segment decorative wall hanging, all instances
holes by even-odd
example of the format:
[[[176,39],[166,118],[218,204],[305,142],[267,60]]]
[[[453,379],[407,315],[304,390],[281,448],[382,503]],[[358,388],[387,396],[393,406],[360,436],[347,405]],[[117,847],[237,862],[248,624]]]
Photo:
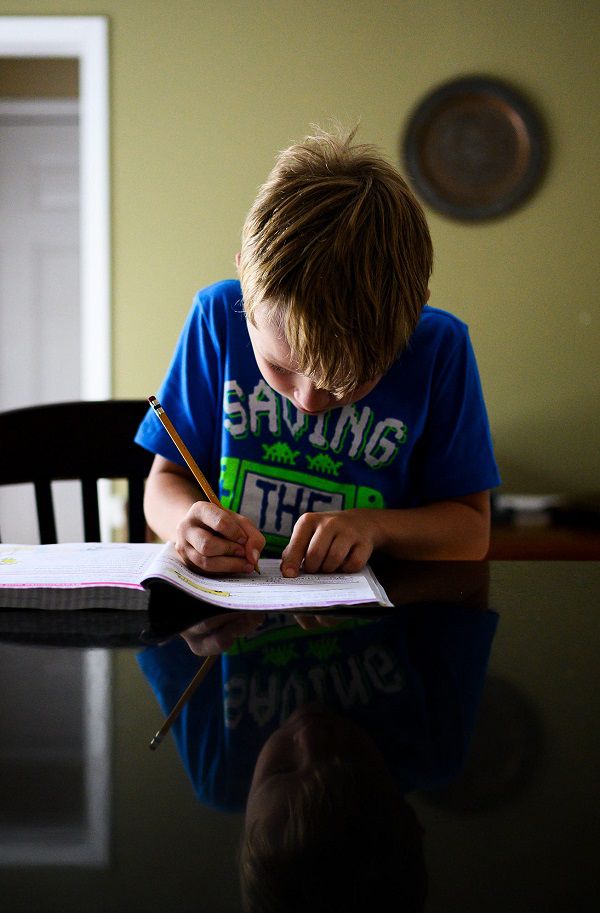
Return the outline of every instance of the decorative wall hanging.
[[[482,77],[469,77],[446,82],[424,98],[410,116],[403,138],[403,154],[407,172],[415,190],[432,208],[457,219],[473,221],[497,217],[517,207],[531,194],[541,179],[546,155],[546,145],[543,127],[537,113],[514,89],[496,80]]]

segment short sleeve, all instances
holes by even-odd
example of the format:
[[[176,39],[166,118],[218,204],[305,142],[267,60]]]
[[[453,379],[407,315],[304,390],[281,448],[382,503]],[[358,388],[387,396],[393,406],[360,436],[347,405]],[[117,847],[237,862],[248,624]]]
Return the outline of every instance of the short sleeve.
[[[198,463],[208,475],[213,465],[217,416],[221,398],[219,392],[222,386],[221,346],[223,333],[215,313],[214,298],[198,292],[181,333],[170,365],[157,397],[180,436]],[[180,465],[186,464],[153,411],[149,409],[136,434],[135,441],[144,448]]]
[[[419,475],[423,498],[427,502],[466,495],[495,487],[501,482],[494,456],[489,424],[476,360],[466,326],[457,320],[453,325],[451,337],[438,350],[431,384],[429,410],[422,440],[419,462]]]

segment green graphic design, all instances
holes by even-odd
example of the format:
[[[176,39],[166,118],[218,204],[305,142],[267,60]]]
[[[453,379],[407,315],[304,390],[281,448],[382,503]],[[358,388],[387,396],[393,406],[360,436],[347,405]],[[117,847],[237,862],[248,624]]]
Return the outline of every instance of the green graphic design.
[[[326,500],[330,494],[334,496],[335,509],[361,508],[380,509],[385,507],[384,500],[380,492],[370,487],[340,482],[282,466],[266,464],[224,456],[221,460],[220,496],[223,506],[234,511],[247,514],[258,508],[255,500],[251,508],[244,506],[244,497],[250,492],[256,493],[258,481],[262,487],[262,492],[267,487],[275,488],[279,482],[305,489],[308,495],[318,502],[320,493]],[[268,524],[263,524],[257,516],[254,520],[259,524],[266,538],[269,554],[278,554],[288,541],[287,536],[267,529]],[[302,509],[316,509],[309,506]]]
[[[295,465],[295,461],[301,451],[292,451],[288,444],[283,442],[277,442],[270,445],[266,444],[262,444],[264,458],[273,462],[291,465]]]
[[[232,505],[236,481],[240,463],[239,459],[231,457],[221,457],[221,470],[219,483],[221,504],[227,509],[235,509]]]
[[[314,657],[323,663],[328,660],[333,656],[341,654],[341,649],[339,645],[337,637],[329,637],[328,639],[321,638],[307,644],[306,654]]]
[[[294,644],[281,644],[267,647],[263,651],[263,662],[278,667],[282,667],[287,665],[294,660],[298,658],[298,654]]]
[[[261,657],[258,661],[263,663],[267,662],[265,654],[271,644],[279,644],[283,645],[288,641],[296,642],[324,637],[322,630],[305,630],[295,624],[263,632],[259,627],[257,632],[251,636],[238,638],[227,652],[230,656],[249,653],[260,653]],[[360,618],[350,618],[340,623],[336,628],[336,638],[342,631],[354,630],[372,624],[378,623],[378,619]]]
[[[337,477],[341,466],[343,465],[343,461],[333,461],[329,455],[321,453],[313,456],[307,454],[306,457],[310,469],[317,472],[321,472]]]

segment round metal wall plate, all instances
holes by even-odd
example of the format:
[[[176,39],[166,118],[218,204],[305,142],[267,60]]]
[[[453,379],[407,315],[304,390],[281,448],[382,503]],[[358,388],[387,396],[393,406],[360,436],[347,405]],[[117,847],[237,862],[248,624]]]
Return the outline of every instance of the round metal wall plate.
[[[430,94],[419,104],[410,117],[403,138],[402,149],[406,170],[416,192],[433,208],[447,215],[464,220],[479,220],[497,217],[515,208],[531,194],[541,179],[546,157],[546,144],[541,122],[535,111],[514,89],[498,81],[482,77],[469,77],[445,83]]]

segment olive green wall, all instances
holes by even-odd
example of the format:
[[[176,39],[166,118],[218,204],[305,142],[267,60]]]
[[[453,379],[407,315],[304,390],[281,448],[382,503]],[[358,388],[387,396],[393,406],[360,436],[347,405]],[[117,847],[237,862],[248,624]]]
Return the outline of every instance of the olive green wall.
[[[382,0],[269,0],[265,2],[98,0],[6,3],[0,0],[0,13],[108,15],[111,37],[114,341],[114,395],[143,397],[157,388],[193,293],[199,286],[232,274],[242,219],[277,150],[300,138],[310,125],[333,116],[348,124],[361,119],[360,139],[378,144],[393,161],[408,110],[435,84],[462,74],[483,73],[506,79],[525,92],[546,119],[552,145],[550,166],[542,189],[520,211],[494,222],[469,226],[429,213],[437,255],[431,303],[455,312],[470,324],[483,378],[499,461],[507,490],[549,491],[597,489],[598,409],[600,401],[597,225],[598,73],[600,6],[593,0],[435,0],[423,3]]]

